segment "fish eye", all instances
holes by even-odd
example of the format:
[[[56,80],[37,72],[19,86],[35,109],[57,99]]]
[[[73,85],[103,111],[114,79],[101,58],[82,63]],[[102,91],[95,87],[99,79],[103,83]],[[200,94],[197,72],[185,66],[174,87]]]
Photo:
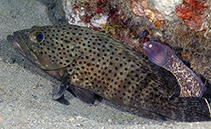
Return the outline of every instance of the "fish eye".
[[[42,42],[43,38],[43,35],[41,31],[36,31],[38,30],[34,31],[30,34],[30,40],[36,43],[38,43]]]

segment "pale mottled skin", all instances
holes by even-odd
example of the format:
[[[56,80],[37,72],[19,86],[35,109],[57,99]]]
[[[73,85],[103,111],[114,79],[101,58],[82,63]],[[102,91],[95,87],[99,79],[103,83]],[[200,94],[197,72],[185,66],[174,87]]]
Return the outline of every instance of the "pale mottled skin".
[[[187,98],[179,97],[180,87],[175,77],[169,72],[164,69],[162,69],[144,58],[130,47],[125,45],[120,41],[109,36],[101,32],[87,28],[70,25],[57,25],[53,26],[35,26],[30,29],[14,32],[14,37],[10,35],[7,38],[24,57],[54,77],[62,81],[63,86],[65,86],[65,82],[68,82],[68,88],[78,97],[84,101],[89,103],[93,103],[88,99],[94,99],[94,95],[96,94],[106,99],[118,104],[139,115],[147,115],[150,117],[159,116],[164,118],[168,118],[180,121],[204,121],[211,120],[209,108],[205,99],[199,98]]]
[[[144,43],[143,47],[151,61],[156,64],[172,72],[177,79],[181,87],[180,96],[178,97],[202,97],[203,93],[206,91],[206,87],[198,76],[189,68],[183,63],[169,47],[165,45],[161,45],[160,43],[154,42],[148,42]]]

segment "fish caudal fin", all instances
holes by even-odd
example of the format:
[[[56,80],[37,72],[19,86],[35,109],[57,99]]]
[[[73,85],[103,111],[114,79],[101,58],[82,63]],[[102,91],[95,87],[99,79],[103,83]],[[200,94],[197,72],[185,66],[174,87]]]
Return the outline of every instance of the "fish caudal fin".
[[[206,121],[210,121],[211,119],[210,104],[209,106],[210,101],[205,98],[187,97],[176,98],[175,99],[167,103],[166,104],[164,108],[160,107],[160,110],[158,107],[158,112],[167,118],[173,119],[179,121],[189,122]]]

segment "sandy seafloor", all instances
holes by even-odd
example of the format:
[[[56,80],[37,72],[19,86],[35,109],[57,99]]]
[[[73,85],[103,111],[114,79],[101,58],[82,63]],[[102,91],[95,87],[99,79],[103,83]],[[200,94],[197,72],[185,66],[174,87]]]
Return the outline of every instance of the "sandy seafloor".
[[[6,39],[7,35],[11,34],[17,30],[29,28],[35,25],[48,25],[53,24],[49,17],[46,5],[39,1],[35,0],[0,0],[0,74],[0,129],[23,128],[90,128],[94,129],[119,128],[157,128],[161,129],[178,128],[180,129],[185,128],[202,128],[206,129],[211,128],[211,122],[199,122],[191,123],[168,121],[159,121],[143,118],[121,110],[120,108],[105,100],[98,102],[93,105],[89,105],[81,101],[66,91],[65,95],[66,99],[70,102],[70,105],[65,105],[52,100],[52,86],[56,86],[61,83],[51,77],[22,57],[19,53],[15,51],[11,44],[8,43]]]

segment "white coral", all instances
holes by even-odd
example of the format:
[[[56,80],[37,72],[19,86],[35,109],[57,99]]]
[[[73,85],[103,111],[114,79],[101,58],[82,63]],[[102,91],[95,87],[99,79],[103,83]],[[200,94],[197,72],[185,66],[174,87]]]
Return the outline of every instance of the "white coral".
[[[105,25],[107,22],[107,20],[109,16],[107,15],[102,15],[101,13],[101,17],[100,17],[97,19],[94,18],[94,16],[91,20],[91,24],[96,27],[101,28],[102,28],[102,25]]]
[[[162,13],[165,18],[171,21],[172,20],[176,19],[177,18],[178,18],[175,11],[176,5],[178,5],[182,3],[182,0],[154,0],[154,5],[157,10],[161,13]]]

